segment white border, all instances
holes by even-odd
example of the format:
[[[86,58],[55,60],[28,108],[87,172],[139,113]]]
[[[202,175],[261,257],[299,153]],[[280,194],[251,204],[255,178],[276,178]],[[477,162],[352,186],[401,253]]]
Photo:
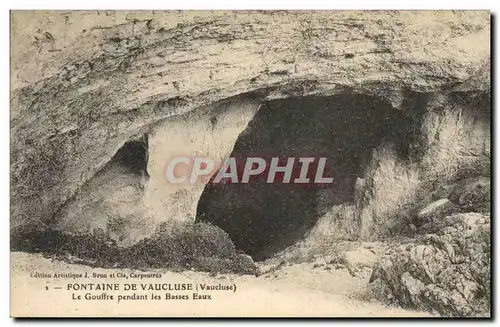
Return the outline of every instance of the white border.
[[[145,0],[138,1],[124,0],[116,1],[88,0],[80,2],[74,1],[56,1],[52,0],[40,1],[33,0],[29,1],[1,1],[1,30],[0,39],[4,45],[1,52],[3,73],[1,98],[3,106],[0,121],[2,125],[0,129],[4,135],[0,139],[2,154],[0,161],[1,168],[0,199],[3,225],[1,231],[5,246],[1,254],[0,262],[2,267],[0,271],[1,291],[2,324],[10,325],[15,323],[9,317],[9,271],[10,267],[8,243],[9,235],[9,204],[10,200],[9,189],[9,154],[10,150],[9,137],[9,96],[9,9],[336,9],[340,10],[357,9],[400,9],[404,10],[415,9],[466,9],[473,10],[490,9],[494,14],[498,14],[498,1],[470,0],[456,0],[452,2],[441,3],[434,0],[404,1],[370,1],[352,0],[334,3],[325,0],[285,1],[256,0],[248,1],[234,1],[214,0],[210,1],[196,0],[184,0],[176,2],[163,3]],[[498,240],[498,230],[500,222],[496,220],[495,227],[495,265],[497,269],[499,261]],[[498,164],[499,143],[495,142],[495,171],[498,171]],[[91,321],[94,325],[99,326],[109,323],[109,321]],[[63,325],[75,325],[76,321],[57,322]],[[495,114],[495,126],[500,126],[499,115]],[[499,192],[495,192],[494,202],[499,204]],[[494,75],[497,75],[498,64],[496,53],[494,53],[496,64]],[[498,295],[498,288],[499,280],[495,279],[495,294]],[[498,37],[497,28],[495,27],[494,40],[498,45]],[[422,321],[415,323],[435,324],[439,321]],[[498,299],[495,295],[495,312],[498,312]],[[498,85],[494,83],[494,92],[498,96]],[[350,321],[349,325],[359,325],[363,323]],[[497,129],[495,129],[494,138],[498,140]],[[53,321],[43,321],[40,323],[53,324]],[[178,321],[169,321],[168,324],[178,324]],[[163,325],[167,321],[157,321],[155,322]],[[494,184],[496,189],[498,178],[495,178]],[[219,324],[218,320],[210,323]],[[263,325],[269,322],[258,322]],[[194,323],[185,321],[181,323]],[[400,323],[396,319],[395,323]],[[496,21],[498,25],[498,16]]]

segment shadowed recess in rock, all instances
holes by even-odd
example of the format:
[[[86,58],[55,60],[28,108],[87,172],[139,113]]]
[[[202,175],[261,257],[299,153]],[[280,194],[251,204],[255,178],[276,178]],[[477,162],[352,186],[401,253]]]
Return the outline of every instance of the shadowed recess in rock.
[[[408,155],[408,146],[414,127],[413,118],[398,111],[385,102],[373,97],[347,93],[331,97],[306,97],[271,101],[264,104],[245,130],[240,135],[230,156],[236,158],[240,178],[247,157],[258,157],[266,159],[268,166],[272,157],[286,158],[295,157],[297,162],[299,157],[314,157],[317,164],[319,157],[326,157],[325,177],[333,177],[333,184],[282,184],[283,173],[278,173],[274,183],[266,183],[267,172],[251,178],[248,184],[212,183],[207,184],[197,207],[197,221],[209,221],[221,227],[231,236],[237,247],[259,260],[267,258],[302,238],[317,220],[324,207],[352,201],[356,178],[361,177],[371,157],[373,149],[383,142],[395,143],[399,153],[404,157]],[[311,164],[309,176],[313,175],[317,165]],[[295,165],[294,176],[300,171],[300,166]]]
[[[57,211],[49,225],[51,228],[72,233],[91,233],[98,232],[109,238],[118,242],[122,245],[132,243],[150,229],[147,221],[144,217],[141,205],[143,188],[149,177],[146,169],[148,160],[148,137],[145,133],[139,137],[135,137],[126,142],[122,146],[98,173],[84,185]]]
[[[113,157],[110,162],[116,162],[120,163],[120,165],[129,169],[131,173],[139,175],[147,174],[148,148],[148,136],[145,134],[138,139],[129,141],[124,144]]]

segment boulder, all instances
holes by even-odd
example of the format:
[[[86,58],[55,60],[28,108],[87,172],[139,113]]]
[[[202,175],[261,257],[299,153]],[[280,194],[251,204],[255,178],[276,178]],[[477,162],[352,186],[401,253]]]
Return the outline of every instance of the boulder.
[[[423,226],[424,228],[428,228],[428,226],[438,223],[438,220],[451,213],[453,209],[453,204],[447,199],[440,199],[427,205],[419,211],[414,220],[414,223],[417,228]]]
[[[357,267],[371,267],[377,262],[378,256],[374,250],[372,250],[360,247],[356,249],[346,252],[345,257],[347,262],[350,266]]]
[[[479,176],[481,177],[468,178],[461,182],[456,184],[449,198],[460,207],[463,212],[487,212],[491,211],[491,177]]]

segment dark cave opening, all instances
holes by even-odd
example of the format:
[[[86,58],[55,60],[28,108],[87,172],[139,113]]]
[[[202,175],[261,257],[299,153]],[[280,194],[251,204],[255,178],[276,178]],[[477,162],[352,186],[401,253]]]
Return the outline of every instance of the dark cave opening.
[[[134,175],[134,180],[138,181],[137,184],[141,184],[150,177],[147,172],[148,156],[148,135],[144,134],[126,141],[105,165],[80,190],[85,190],[89,183],[96,179],[100,179],[102,184],[110,182],[104,176],[127,175]],[[51,251],[59,247],[64,245],[63,240],[70,239],[74,236],[64,234],[66,233],[57,229],[57,225],[63,206],[56,213],[52,215],[51,219],[43,223],[36,222],[32,224],[22,225],[15,229],[11,233],[11,248],[30,252]],[[66,203],[68,203],[75,197],[71,197]],[[110,240],[108,238],[102,242],[105,243]]]
[[[108,164],[116,164],[125,169],[131,174],[149,177],[147,172],[148,156],[148,137],[146,133],[140,137],[135,139],[130,140],[124,143],[124,145],[117,151]]]
[[[331,97],[304,97],[266,102],[238,138],[230,156],[236,159],[238,167],[242,165],[247,157],[260,157],[269,162],[271,157],[278,157],[286,162],[286,158],[301,157],[326,158],[325,176],[334,178],[332,184],[285,184],[278,180],[273,183],[266,183],[266,178],[251,178],[249,183],[212,183],[213,179],[208,182],[198,203],[196,221],[210,222],[220,227],[228,233],[238,248],[252,256],[256,260],[263,260],[299,241],[320,217],[322,209],[318,203],[320,193],[328,193],[329,205],[345,203],[353,200],[356,177],[362,177],[374,148],[385,142],[393,143],[402,157],[408,157],[410,140],[414,127],[413,118],[395,109],[389,104],[374,97],[357,94],[347,93]]]

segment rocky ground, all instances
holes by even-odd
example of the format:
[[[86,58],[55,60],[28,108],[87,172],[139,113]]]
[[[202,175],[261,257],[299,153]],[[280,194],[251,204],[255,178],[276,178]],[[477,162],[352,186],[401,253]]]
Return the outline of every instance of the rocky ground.
[[[374,242],[349,241],[333,240],[329,242],[307,239],[286,250],[266,262],[274,267],[285,266],[289,263],[313,262],[313,268],[330,270],[344,269],[352,276],[357,279],[365,290],[364,297],[370,300],[376,299],[400,307],[420,310],[447,317],[482,316],[490,316],[491,294],[491,255],[490,204],[491,190],[489,176],[475,176],[433,187],[434,191],[424,194],[421,200],[406,211],[401,212],[379,228],[378,235],[373,236]],[[368,276],[365,281],[361,276]],[[266,268],[272,270],[278,268]]]
[[[379,286],[379,295],[403,306],[417,308],[439,313],[444,316],[490,316],[491,276],[490,185],[489,179],[480,177],[467,179],[434,192],[426,201],[435,200],[429,204],[423,203],[423,208],[414,211],[408,215],[409,221],[406,221],[406,234],[411,237],[388,248],[375,265],[370,281]]]
[[[299,244],[265,261],[254,263],[250,256],[237,252],[226,234],[216,227],[204,224],[184,227],[175,232],[157,231],[156,236],[130,248],[122,249],[111,247],[104,250],[99,243],[83,244],[78,237],[79,253],[62,251],[61,244],[76,241],[64,235],[48,247],[43,241],[45,233],[30,239],[29,249],[39,248],[44,253],[31,254],[20,252],[12,252],[12,284],[15,289],[13,302],[37,306],[40,314],[49,316],[52,311],[42,305],[46,297],[35,297],[36,292],[43,291],[46,280],[27,277],[35,272],[59,272],[112,274],[119,273],[128,274],[132,271],[162,272],[162,281],[176,282],[185,280],[212,283],[227,282],[238,285],[238,294],[225,295],[205,306],[195,308],[198,315],[251,315],[294,316],[309,315],[332,316],[439,316],[453,317],[490,315],[490,253],[490,180],[486,177],[473,177],[438,188],[407,212],[402,213],[388,223],[388,229],[380,234],[378,241],[336,241],[320,248]],[[153,309],[120,304],[111,307],[109,313],[124,314],[159,314],[192,315],[187,306],[170,311],[163,308]],[[65,301],[63,311],[74,315],[74,304]],[[80,307],[77,315],[90,314],[92,308]],[[234,302],[242,305],[229,311],[221,310],[220,306],[234,306]],[[96,253],[101,250],[102,255],[92,260]],[[301,306],[306,298],[311,305]],[[16,308],[18,315],[24,311]]]

